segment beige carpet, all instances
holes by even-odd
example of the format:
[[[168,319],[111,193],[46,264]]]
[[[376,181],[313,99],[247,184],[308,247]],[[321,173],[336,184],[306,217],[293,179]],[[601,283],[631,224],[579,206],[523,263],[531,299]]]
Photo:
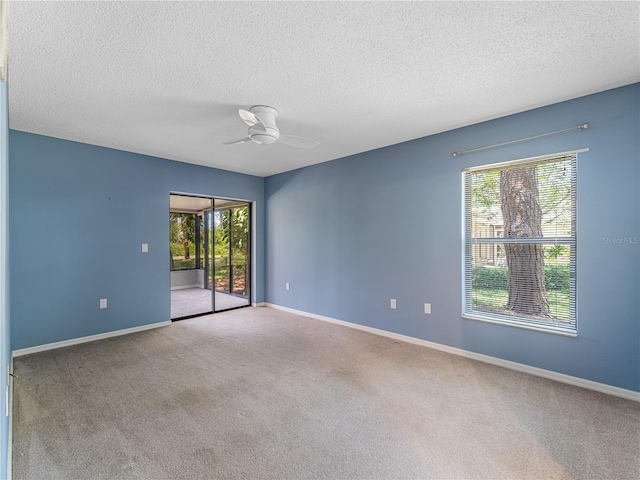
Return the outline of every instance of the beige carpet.
[[[597,479],[640,478],[640,411],[639,404],[416,346],[266,308],[249,308],[178,322],[164,328],[16,358],[13,441],[14,479],[217,479],[303,479],[554,478]]]

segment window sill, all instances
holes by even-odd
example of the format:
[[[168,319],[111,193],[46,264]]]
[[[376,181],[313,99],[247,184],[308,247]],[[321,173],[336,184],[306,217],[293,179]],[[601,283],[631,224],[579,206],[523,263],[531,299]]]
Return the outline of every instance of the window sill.
[[[532,325],[515,321],[503,320],[481,316],[470,313],[463,313],[460,318],[508,326],[541,332],[548,333],[575,338],[578,336],[577,331],[566,329],[557,328],[552,326]]]

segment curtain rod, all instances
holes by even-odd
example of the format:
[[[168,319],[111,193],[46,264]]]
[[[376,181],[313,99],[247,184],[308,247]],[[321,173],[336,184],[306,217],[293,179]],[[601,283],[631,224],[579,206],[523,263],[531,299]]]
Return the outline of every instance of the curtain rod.
[[[552,135],[574,130],[581,131],[589,128],[589,123],[583,123],[583,124],[568,128],[551,132],[546,133],[500,143],[476,148],[471,149],[463,151],[452,152],[452,156],[455,157],[468,153],[502,146],[520,142],[538,138]]]

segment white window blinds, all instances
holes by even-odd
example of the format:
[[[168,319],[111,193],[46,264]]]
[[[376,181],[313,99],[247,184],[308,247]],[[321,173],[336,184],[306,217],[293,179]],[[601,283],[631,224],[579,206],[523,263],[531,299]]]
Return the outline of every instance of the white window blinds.
[[[577,333],[576,307],[576,153],[531,161],[519,161],[464,170],[464,279],[463,316],[477,319],[573,334]]]

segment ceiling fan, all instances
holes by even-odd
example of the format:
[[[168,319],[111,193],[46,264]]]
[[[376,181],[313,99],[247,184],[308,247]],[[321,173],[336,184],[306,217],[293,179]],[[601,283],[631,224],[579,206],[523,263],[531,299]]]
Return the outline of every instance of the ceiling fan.
[[[272,144],[278,142],[292,147],[310,149],[316,146],[320,143],[308,138],[291,135],[281,134],[276,124],[276,119],[278,114],[278,110],[272,107],[260,105],[251,106],[250,110],[239,109],[239,114],[241,118],[249,127],[248,132],[248,136],[237,140],[226,142],[223,145],[231,145],[245,143],[251,141],[258,144]]]

